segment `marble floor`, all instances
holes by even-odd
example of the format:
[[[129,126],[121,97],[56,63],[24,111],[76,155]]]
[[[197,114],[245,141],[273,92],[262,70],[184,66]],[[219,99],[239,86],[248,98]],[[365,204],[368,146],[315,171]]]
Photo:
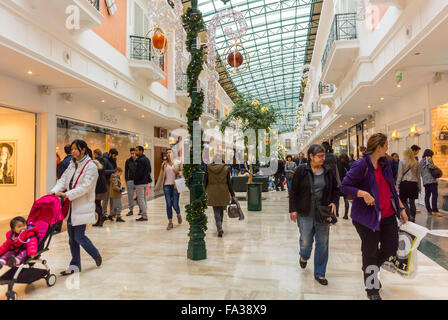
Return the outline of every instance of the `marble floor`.
[[[240,202],[247,218],[243,221],[224,217],[224,238],[217,237],[212,210],[208,210],[209,228],[206,238],[208,259],[200,261],[191,261],[186,258],[188,239],[188,223],[178,224],[170,231],[165,230],[167,225],[164,197],[149,201],[149,222],[134,222],[135,217],[124,217],[126,223],[107,222],[103,228],[88,227],[87,234],[101,252],[104,264],[98,268],[90,257],[82,250],[83,272],[66,278],[59,276],[59,272],[65,268],[70,259],[67,233],[63,232],[55,236],[48,252],[44,254],[50,267],[58,276],[56,285],[48,289],[44,279],[27,286],[16,284],[15,289],[21,299],[164,299],[168,300],[177,299],[199,300],[204,299],[285,299],[289,300],[300,299],[322,300],[326,299],[355,300],[365,300],[361,270],[360,240],[350,221],[342,220],[330,230],[330,252],[327,274],[329,285],[325,287],[318,284],[313,278],[313,257],[304,271],[298,265],[298,226],[289,220],[287,192],[264,192],[263,212],[247,212],[247,202]],[[401,278],[397,275],[382,271],[380,276],[383,285],[382,298],[403,300],[416,299],[448,299],[448,271],[419,251],[419,271],[416,278],[411,280]],[[0,299],[5,299],[6,286],[0,286]],[[186,192],[181,197],[182,209],[189,198]],[[1,224],[0,234],[4,234],[8,226]]]

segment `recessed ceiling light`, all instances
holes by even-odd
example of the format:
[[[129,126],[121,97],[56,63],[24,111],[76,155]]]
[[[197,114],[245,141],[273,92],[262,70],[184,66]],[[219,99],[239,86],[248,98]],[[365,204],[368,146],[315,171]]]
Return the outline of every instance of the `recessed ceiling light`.
[[[352,120],[354,120],[354,117],[349,118]]]
[[[386,99],[383,97],[381,97],[380,100],[383,101]]]
[[[401,84],[397,84],[397,88],[401,88],[402,87]]]
[[[122,110],[126,112],[128,110],[126,108],[122,108],[124,109]]]
[[[146,116],[142,115],[141,114],[141,118],[144,118]]]
[[[27,73],[30,75],[34,74],[33,73],[30,69]]]
[[[103,103],[105,103],[105,100],[103,99],[100,101]]]
[[[346,125],[349,123],[345,122],[345,126]]]
[[[368,105],[369,110],[371,107],[372,109],[372,105]]]

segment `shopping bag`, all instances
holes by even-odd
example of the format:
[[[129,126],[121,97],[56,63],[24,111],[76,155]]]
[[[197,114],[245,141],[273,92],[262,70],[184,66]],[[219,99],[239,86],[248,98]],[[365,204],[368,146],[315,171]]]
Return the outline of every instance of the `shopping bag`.
[[[188,190],[188,187],[186,186],[186,182],[184,177],[182,177],[180,178],[175,180],[176,190],[177,188],[178,193],[181,193]]]
[[[411,222],[407,222],[406,224],[402,224],[399,229],[399,246],[395,257],[393,257],[388,261],[393,263],[393,266],[396,272],[403,277],[410,279],[416,277],[418,266],[418,247],[421,241],[429,231],[427,228]]]

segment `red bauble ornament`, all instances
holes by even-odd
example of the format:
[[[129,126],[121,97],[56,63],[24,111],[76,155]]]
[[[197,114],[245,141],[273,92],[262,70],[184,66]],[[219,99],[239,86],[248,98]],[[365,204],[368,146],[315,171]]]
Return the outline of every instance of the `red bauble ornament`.
[[[234,51],[230,53],[227,59],[228,64],[232,67],[235,68],[237,68],[241,66],[243,62],[244,59],[241,53],[237,51]]]
[[[166,40],[165,36],[161,33],[156,33],[152,38],[152,43],[154,47],[155,48],[159,50],[163,50],[164,49],[166,44]]]

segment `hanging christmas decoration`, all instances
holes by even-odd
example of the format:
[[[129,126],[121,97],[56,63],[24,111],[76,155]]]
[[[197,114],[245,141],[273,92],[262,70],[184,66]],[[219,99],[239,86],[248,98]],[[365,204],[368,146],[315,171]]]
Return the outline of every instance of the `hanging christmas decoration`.
[[[227,56],[227,64],[224,65],[229,73],[237,75],[245,72],[249,65],[250,57],[247,51],[244,46],[236,42],[232,45],[225,51],[224,56]],[[243,64],[244,61],[244,66]]]
[[[227,19],[233,19],[238,26],[238,29],[233,29],[229,27],[224,27],[224,35],[229,38],[234,40],[235,44],[228,48],[227,53],[224,57],[227,61],[223,61],[223,65],[227,68],[228,58],[232,52],[238,51],[243,58],[241,64],[244,62],[248,65],[249,61],[249,56],[243,46],[237,42],[246,35],[248,28],[245,18],[240,12],[232,9],[227,9],[219,12],[213,17],[207,29],[207,46],[208,50],[207,55],[207,64],[208,68],[207,77],[206,104],[206,109],[214,108],[216,97],[216,85],[219,79],[218,75],[216,73],[216,61],[217,57],[216,40],[216,30],[221,21]],[[238,54],[234,53],[231,59],[236,66],[239,62]],[[229,63],[230,68],[234,68]]]

